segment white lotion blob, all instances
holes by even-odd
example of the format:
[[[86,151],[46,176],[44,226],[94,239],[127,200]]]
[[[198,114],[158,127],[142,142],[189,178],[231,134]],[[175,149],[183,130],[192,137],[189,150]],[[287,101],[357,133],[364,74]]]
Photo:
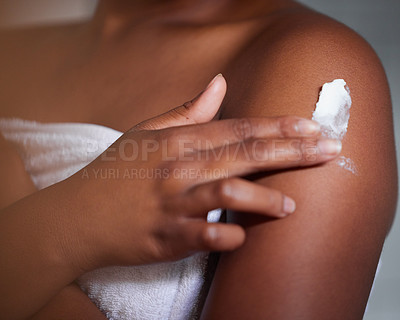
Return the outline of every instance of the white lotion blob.
[[[347,131],[348,123],[350,115],[349,109],[350,110],[352,102],[350,95],[350,91],[343,79],[337,79],[332,82],[324,84],[320,93],[319,100],[314,111],[312,119],[318,122],[321,126],[322,134],[327,137],[335,139],[342,139]]]
[[[352,100],[350,95],[350,91],[343,79],[337,79],[332,82],[324,84],[319,95],[319,99],[316,105],[316,108],[313,114],[312,120],[316,121],[320,124],[322,135],[329,138],[342,140],[347,131],[349,118],[350,118],[350,109],[352,104]],[[338,158],[336,163],[344,169],[356,174],[357,172],[355,164],[351,159],[342,156]]]

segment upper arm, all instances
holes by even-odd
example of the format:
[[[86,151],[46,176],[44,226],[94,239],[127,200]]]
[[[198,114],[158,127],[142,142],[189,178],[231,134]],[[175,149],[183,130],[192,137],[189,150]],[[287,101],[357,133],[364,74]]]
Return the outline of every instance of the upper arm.
[[[296,200],[298,210],[290,217],[282,220],[268,221],[249,215],[230,214],[230,219],[246,226],[246,243],[237,251],[223,255],[216,273],[203,315],[207,319],[215,319],[222,315],[240,319],[361,319],[366,304],[383,243],[392,222],[397,198],[397,179],[390,94],[383,69],[372,49],[359,37],[344,27],[320,16],[312,15],[315,23],[302,26],[293,28],[290,24],[297,24],[295,20],[276,27],[276,32],[258,39],[227,77],[229,88],[222,117],[294,115],[311,118],[321,85],[338,78],[344,79],[350,88],[353,102],[350,112],[349,129],[343,141],[342,154],[355,162],[358,172],[357,176],[342,169],[333,162],[316,167],[277,173],[261,179],[260,183],[280,190]],[[263,40],[269,45],[261,45]]]

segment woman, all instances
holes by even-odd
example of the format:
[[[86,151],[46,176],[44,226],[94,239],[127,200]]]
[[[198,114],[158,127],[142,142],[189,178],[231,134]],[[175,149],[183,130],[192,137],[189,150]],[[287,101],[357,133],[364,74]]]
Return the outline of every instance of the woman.
[[[296,119],[278,120],[272,117],[290,114],[310,119],[322,83],[344,78],[350,87],[353,101],[348,133],[344,139],[342,153],[356,163],[359,174],[353,175],[332,163],[305,169],[275,171],[263,176],[254,176],[252,184],[236,178],[258,171],[277,169],[270,157],[263,162],[245,161],[217,162],[218,167],[234,170],[226,188],[219,178],[202,176],[197,179],[176,179],[157,188],[150,179],[134,185],[108,179],[103,183],[91,175],[86,182],[79,173],[52,187],[36,192],[15,151],[2,141],[3,208],[0,223],[2,267],[2,309],[7,318],[24,318],[36,314],[37,319],[52,318],[103,317],[76,285],[68,285],[87,271],[107,265],[137,265],[180,258],[194,250],[236,250],[221,256],[202,314],[202,319],[321,319],[362,319],[383,242],[392,222],[396,202],[397,188],[390,96],[384,72],[375,54],[366,43],[346,27],[292,1],[129,1],[101,0],[94,19],[84,24],[2,32],[0,93],[2,118],[17,118],[47,122],[72,122],[95,123],[126,132],[135,124],[167,111],[196,95],[214,74],[222,71],[230,87],[218,113],[218,119],[265,117],[264,122],[230,121],[190,127],[156,130],[181,125],[207,122],[213,118],[225,94],[225,81],[221,76],[195,101],[137,127],[118,140],[108,155],[116,158],[111,168],[122,168],[126,165],[115,153],[127,139],[141,144],[145,139],[176,141],[187,135],[191,139],[212,139],[217,149],[226,139],[232,144],[246,142],[251,138],[284,138],[283,151],[286,155],[295,152],[291,139],[305,138],[295,127]],[[296,214],[288,218],[269,221],[262,217],[228,212],[228,220],[242,225],[246,231],[246,242],[241,227],[232,225],[183,224],[180,216],[172,215],[171,222],[153,213],[170,213],[185,205],[182,216],[219,207],[277,216],[285,211],[283,205],[289,197],[296,201]],[[314,139],[313,149],[322,155],[303,164],[312,165],[332,159],[338,154],[323,155],[316,139],[318,132],[308,132]],[[129,164],[147,168],[157,168],[159,157],[146,162]],[[126,221],[132,213],[132,205],[149,214]],[[97,170],[111,166],[98,159],[86,168]],[[197,160],[194,168],[215,168],[215,161],[204,162]],[[287,168],[301,165],[285,158],[278,168]],[[160,232],[162,225],[173,233]],[[186,163],[177,161],[180,170]]]

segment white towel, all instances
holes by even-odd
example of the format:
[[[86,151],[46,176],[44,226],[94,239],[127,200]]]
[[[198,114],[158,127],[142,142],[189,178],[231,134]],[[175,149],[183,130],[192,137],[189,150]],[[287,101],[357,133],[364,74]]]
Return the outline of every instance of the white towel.
[[[190,319],[197,305],[204,283],[208,254],[200,253],[185,259],[175,262],[133,267],[112,267],[95,270],[82,276],[78,282],[81,287],[109,319],[117,320],[148,319],[154,320],[159,319]],[[37,188],[41,189],[67,178],[85,166],[97,157],[110,145],[121,136],[121,132],[100,125],[77,123],[58,123],[46,124],[18,119],[0,119],[0,131],[7,140],[15,146],[21,156],[27,170]],[[220,210],[215,210],[209,213],[208,222],[215,222],[219,220],[221,214]]]

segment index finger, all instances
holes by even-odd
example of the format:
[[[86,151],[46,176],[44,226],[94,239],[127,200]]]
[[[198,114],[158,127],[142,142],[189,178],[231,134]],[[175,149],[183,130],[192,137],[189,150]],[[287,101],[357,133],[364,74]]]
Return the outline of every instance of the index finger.
[[[294,116],[281,116],[283,117],[263,118],[241,118],[216,121],[195,125],[186,126],[175,128],[169,130],[178,130],[175,135],[180,139],[196,142],[197,148],[201,150],[215,149],[224,145],[243,142],[247,140],[261,138],[276,138],[317,137],[320,133],[320,127],[318,123],[314,121]]]

